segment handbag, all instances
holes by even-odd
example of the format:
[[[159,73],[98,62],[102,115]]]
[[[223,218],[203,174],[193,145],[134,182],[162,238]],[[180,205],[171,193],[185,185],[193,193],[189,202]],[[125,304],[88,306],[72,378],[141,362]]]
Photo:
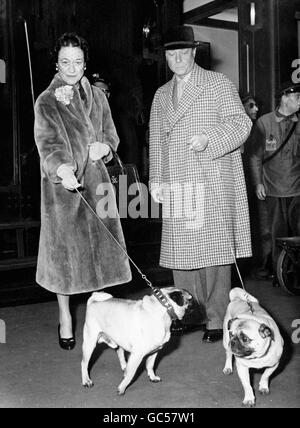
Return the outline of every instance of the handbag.
[[[111,165],[106,165],[106,166],[110,179],[115,191],[117,205],[121,217],[125,216],[127,217],[129,204],[134,200],[132,203],[132,209],[139,209],[142,202],[142,188],[137,168],[134,163],[123,164],[119,156],[115,151],[111,149],[112,151],[113,159],[110,161]]]

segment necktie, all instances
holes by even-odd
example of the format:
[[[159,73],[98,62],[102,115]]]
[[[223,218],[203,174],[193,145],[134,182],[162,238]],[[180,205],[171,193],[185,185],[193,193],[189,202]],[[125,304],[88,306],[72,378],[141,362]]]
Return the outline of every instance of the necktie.
[[[178,105],[178,104],[183,93],[185,82],[183,79],[177,80],[176,78],[174,86],[173,99],[174,108],[177,109]]]
[[[180,100],[184,90],[185,82],[182,78],[181,80],[177,81],[177,99],[179,103]]]

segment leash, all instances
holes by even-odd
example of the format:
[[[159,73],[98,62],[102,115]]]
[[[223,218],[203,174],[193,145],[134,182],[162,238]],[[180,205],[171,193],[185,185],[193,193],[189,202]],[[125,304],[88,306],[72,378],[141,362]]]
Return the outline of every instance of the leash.
[[[86,199],[78,189],[79,188],[75,188],[76,192],[84,203],[100,222],[108,234],[118,246],[127,257],[136,269],[146,283],[151,289],[152,293],[161,304],[166,308],[168,313],[172,320],[178,319],[173,307],[164,293],[158,288],[153,286],[151,282],[136,264],[123,247],[120,243],[110,231],[96,212]]]
[[[247,305],[248,305],[252,315],[254,311],[252,303],[249,299],[248,295],[246,291],[244,283],[238,266],[236,257],[231,244],[230,241],[224,217],[223,216],[221,212],[221,218],[223,222],[226,236],[231,253],[234,259],[234,262],[238,275],[240,281],[243,289],[245,293],[245,297]],[[221,180],[221,174],[219,165],[217,162],[217,170],[220,178]],[[224,186],[222,180],[221,181],[223,188]]]

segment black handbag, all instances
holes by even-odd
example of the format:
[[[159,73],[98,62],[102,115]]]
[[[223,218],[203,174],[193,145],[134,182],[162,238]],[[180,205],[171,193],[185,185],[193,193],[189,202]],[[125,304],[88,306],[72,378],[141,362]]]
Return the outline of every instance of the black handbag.
[[[132,200],[132,204],[133,209],[136,208],[139,210],[139,207],[142,202],[142,188],[138,172],[136,165],[132,163],[125,164],[124,165],[119,156],[116,152],[112,150],[113,158],[106,167],[112,184],[113,184],[115,192],[118,209],[121,217],[124,215],[130,215],[130,211],[128,214],[128,207]]]

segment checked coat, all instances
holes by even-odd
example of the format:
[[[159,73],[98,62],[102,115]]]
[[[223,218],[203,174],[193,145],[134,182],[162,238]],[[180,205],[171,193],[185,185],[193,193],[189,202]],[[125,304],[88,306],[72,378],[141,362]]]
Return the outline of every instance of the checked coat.
[[[150,169],[149,184],[150,190],[156,185],[163,186],[163,220],[160,265],[168,268],[186,270],[234,263],[234,258],[247,257],[251,256],[251,243],[247,196],[241,156],[239,147],[245,142],[250,132],[252,123],[245,112],[233,83],[223,74],[205,70],[195,64],[176,110],[172,101],[175,82],[175,76],[156,91],[152,104],[150,122]],[[208,137],[208,146],[203,152],[196,152],[190,149],[188,143],[191,137],[204,132]]]

